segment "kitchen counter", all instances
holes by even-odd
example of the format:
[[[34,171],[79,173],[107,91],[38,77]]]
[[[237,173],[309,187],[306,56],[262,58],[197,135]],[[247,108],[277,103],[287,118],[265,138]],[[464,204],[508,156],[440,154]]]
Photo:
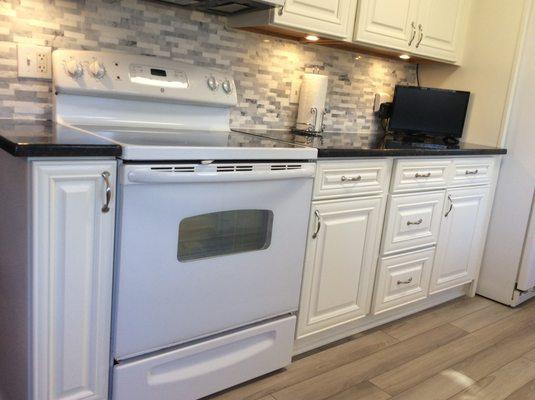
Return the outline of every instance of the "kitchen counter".
[[[389,141],[385,142],[381,140],[367,145],[362,145],[362,140],[357,133],[345,132],[325,132],[320,136],[304,135],[296,134],[290,131],[277,130],[233,129],[237,131],[306,146],[317,148],[319,158],[357,157],[414,156],[451,156],[474,155],[490,155],[507,154],[507,149],[461,142],[457,145],[438,148],[428,148],[416,147],[408,143]]]
[[[14,120],[0,120],[0,148],[14,156],[21,157],[75,157],[120,156],[122,151],[120,146],[94,136],[48,121]]]

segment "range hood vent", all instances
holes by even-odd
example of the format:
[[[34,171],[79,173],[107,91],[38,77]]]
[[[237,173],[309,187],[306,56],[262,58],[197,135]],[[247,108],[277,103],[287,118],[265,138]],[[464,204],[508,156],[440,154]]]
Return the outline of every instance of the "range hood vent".
[[[262,10],[284,5],[285,0],[256,0],[252,1],[242,0],[160,0],[166,3],[170,3],[190,9],[221,15],[230,16],[242,14],[253,11]]]

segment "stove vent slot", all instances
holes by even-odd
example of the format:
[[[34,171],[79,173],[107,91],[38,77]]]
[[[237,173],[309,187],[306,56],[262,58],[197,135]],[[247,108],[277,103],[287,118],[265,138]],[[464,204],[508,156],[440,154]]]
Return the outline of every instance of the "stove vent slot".
[[[302,169],[302,165],[300,164],[274,164],[272,165],[271,166],[271,170],[274,171],[293,170],[297,170]]]
[[[217,172],[242,172],[253,171],[253,166],[251,165],[240,164],[236,165],[218,165],[217,168]]]
[[[195,172],[195,167],[193,166],[177,166],[173,167],[171,166],[168,166],[164,167],[151,167],[151,170],[158,172],[174,172],[178,173],[185,172],[190,173]]]

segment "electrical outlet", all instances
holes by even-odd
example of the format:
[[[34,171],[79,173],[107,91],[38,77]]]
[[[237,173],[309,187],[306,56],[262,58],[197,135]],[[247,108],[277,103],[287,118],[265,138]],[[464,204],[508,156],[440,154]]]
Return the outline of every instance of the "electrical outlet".
[[[18,76],[28,78],[51,79],[52,75],[51,58],[51,48],[49,47],[31,45],[19,44],[18,47]]]
[[[293,80],[291,84],[289,103],[294,104],[298,103],[299,101],[300,87],[301,81],[297,80]]]

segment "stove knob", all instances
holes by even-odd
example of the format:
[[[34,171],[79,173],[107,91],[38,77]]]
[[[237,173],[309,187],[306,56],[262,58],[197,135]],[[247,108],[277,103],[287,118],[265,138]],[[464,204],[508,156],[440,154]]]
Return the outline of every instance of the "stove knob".
[[[212,76],[208,78],[207,82],[208,88],[209,86],[210,90],[214,91],[218,89],[219,84],[216,79],[216,78]]]
[[[232,92],[232,88],[231,83],[229,80],[225,80],[222,84],[222,88],[226,94],[230,94]]]
[[[75,60],[71,59],[67,61],[66,61],[65,65],[66,71],[69,75],[75,79],[77,79],[83,76],[83,68],[81,64]]]
[[[103,64],[98,61],[94,60],[89,66],[89,70],[92,76],[97,79],[101,79],[105,76],[106,72],[106,70]]]

